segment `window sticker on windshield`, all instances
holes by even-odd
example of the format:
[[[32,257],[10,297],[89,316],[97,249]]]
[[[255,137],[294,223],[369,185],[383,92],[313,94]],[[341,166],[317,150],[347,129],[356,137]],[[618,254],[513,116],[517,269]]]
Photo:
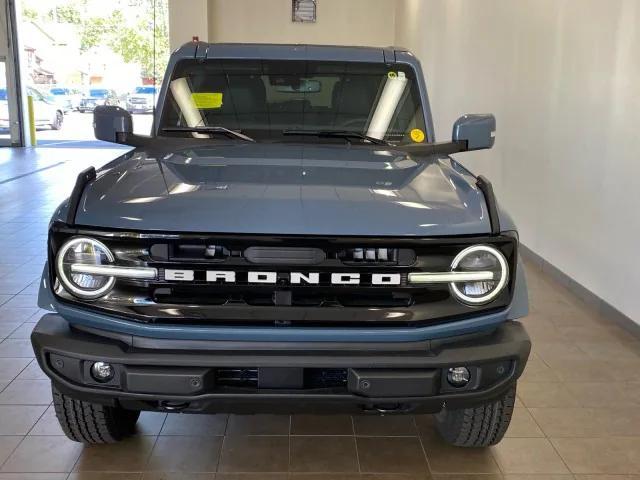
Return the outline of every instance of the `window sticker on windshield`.
[[[393,79],[397,78],[398,76],[398,74],[394,71],[389,71],[388,74],[388,78]]]
[[[425,136],[424,132],[420,129],[419,128],[415,128],[410,131],[410,136],[412,140],[416,143],[421,143],[425,140]]]
[[[217,109],[222,107],[223,103],[223,94],[219,92],[192,92],[191,96],[195,106],[199,109]]]

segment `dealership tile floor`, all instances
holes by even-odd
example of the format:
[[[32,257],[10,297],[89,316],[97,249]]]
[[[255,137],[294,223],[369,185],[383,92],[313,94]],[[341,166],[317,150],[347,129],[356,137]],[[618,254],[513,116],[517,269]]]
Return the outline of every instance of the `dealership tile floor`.
[[[443,444],[436,435],[429,416],[376,417],[254,416],[189,416],[143,413],[136,436],[119,445],[86,447],[67,440],[58,427],[51,407],[50,385],[34,362],[28,334],[42,313],[36,306],[37,285],[44,260],[48,217],[70,191],[77,172],[89,164],[101,165],[118,153],[107,148],[89,149],[59,148],[31,150],[0,150],[0,479],[102,479],[217,479],[376,480],[441,478],[446,479],[640,479],[640,341],[597,314],[552,279],[527,264],[532,314],[524,321],[534,342],[531,358],[519,385],[517,408],[507,436],[497,447],[481,450],[456,449]]]

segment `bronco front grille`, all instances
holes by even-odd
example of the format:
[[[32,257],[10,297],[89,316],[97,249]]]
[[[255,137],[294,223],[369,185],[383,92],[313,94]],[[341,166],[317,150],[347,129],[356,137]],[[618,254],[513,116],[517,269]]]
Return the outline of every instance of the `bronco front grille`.
[[[55,291],[61,301],[80,304],[135,320],[167,324],[265,325],[296,326],[408,325],[415,326],[474,315],[480,310],[496,310],[506,307],[510,301],[516,262],[516,240],[510,236],[465,238],[416,239],[412,238],[378,239],[367,238],[234,236],[224,235],[162,235],[80,230],[59,227],[51,237],[50,256],[71,236],[84,235],[99,239],[111,249],[118,265],[154,267],[159,274],[155,280],[118,279],[115,287],[108,295],[96,300],[82,302],[60,288]],[[469,244],[490,243],[501,249],[510,264],[510,285],[491,304],[483,306],[464,305],[453,298],[447,284],[415,285],[408,282],[409,273],[419,271],[447,271],[454,256]]]

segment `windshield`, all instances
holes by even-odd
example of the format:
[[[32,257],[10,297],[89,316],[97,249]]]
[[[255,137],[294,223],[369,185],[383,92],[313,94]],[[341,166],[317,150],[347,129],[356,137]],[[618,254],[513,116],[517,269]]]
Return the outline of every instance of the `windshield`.
[[[35,101],[43,101],[47,103],[51,103],[52,101],[52,97],[43,95],[42,93],[34,88],[30,87],[27,87],[27,95],[33,97],[34,102]]]
[[[89,92],[89,96],[92,97],[99,98],[103,98],[107,96],[108,94],[108,90],[104,89],[91,89]]]
[[[147,86],[143,87],[138,87],[135,89],[135,93],[138,94],[154,94],[156,91],[155,87]]]
[[[412,67],[402,64],[391,65],[351,62],[238,60],[229,61],[209,60],[204,63],[187,59],[178,64],[170,82],[160,127],[164,135],[207,137],[201,133],[175,131],[175,127],[223,127],[244,133],[259,141],[294,141],[291,137],[283,135],[288,131],[307,131],[311,132],[348,131],[395,143],[405,143],[424,140],[426,129],[419,89]],[[296,136],[295,141],[321,141],[316,136]]]

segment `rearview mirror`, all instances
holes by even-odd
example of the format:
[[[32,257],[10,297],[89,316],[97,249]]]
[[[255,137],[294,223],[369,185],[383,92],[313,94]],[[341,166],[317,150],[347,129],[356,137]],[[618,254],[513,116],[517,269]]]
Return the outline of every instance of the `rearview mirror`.
[[[493,147],[495,139],[496,121],[493,114],[467,114],[462,116],[454,123],[452,137],[452,141],[458,143],[466,143],[466,150],[469,151],[485,149],[489,149]]]
[[[129,112],[117,106],[96,106],[94,112],[94,120],[93,124],[95,137],[99,140],[116,143],[125,143],[127,136],[131,134],[133,130],[132,118]]]
[[[322,86],[320,80],[310,79],[304,79],[304,78],[295,83],[287,82],[288,79],[274,79],[275,90],[280,93],[319,93]]]

